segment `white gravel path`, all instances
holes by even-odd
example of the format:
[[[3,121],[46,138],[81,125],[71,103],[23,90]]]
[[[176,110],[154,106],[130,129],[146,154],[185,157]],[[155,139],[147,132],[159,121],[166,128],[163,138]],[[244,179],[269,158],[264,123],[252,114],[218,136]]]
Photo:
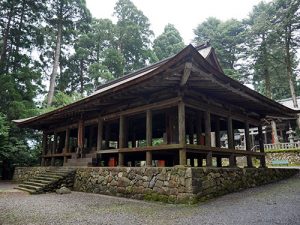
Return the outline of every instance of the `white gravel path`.
[[[65,195],[50,194],[32,195],[22,192],[11,192],[7,190],[8,184],[0,183],[0,225],[78,225],[90,224],[94,225],[103,224],[119,225],[136,224],[165,225],[182,224],[186,225],[193,224],[198,224],[217,225],[221,224],[246,225],[269,225],[273,224],[300,225],[300,176],[298,175],[292,178],[276,183],[246,190],[238,193],[229,194],[225,196],[207,202],[192,206],[182,205],[173,205],[147,202],[107,196],[76,192]]]

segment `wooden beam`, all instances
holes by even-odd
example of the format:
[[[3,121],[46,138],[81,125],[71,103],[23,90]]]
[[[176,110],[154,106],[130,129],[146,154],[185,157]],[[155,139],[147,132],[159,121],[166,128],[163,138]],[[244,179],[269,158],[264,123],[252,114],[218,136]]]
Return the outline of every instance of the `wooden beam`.
[[[79,120],[78,127],[78,148],[82,150],[84,147],[84,120],[80,119],[82,120]]]
[[[212,152],[211,151],[207,153],[206,158],[206,165],[207,167],[211,167],[212,165]]]
[[[178,128],[179,140],[179,144],[185,144],[186,142],[186,137],[185,120],[185,106],[184,102],[180,101],[178,104]]]
[[[150,151],[146,151],[146,166],[151,167],[152,165],[152,152]]]
[[[48,135],[44,132],[43,132],[42,147],[42,155],[46,155],[48,143]],[[45,166],[45,159],[46,158],[42,157],[41,166]]]
[[[125,119],[124,115],[121,115],[119,121],[119,143],[118,147],[120,148],[124,148],[125,146],[125,134],[126,136],[125,131],[126,133],[125,128]]]
[[[124,166],[125,161],[124,158],[124,153],[120,153],[119,151],[118,156],[118,166],[120,167]]]
[[[249,134],[249,122],[247,121],[245,121],[245,136],[246,144],[245,142],[246,146],[246,151],[251,151],[250,135]],[[247,167],[253,167],[252,159],[251,155],[248,155],[247,158]]]
[[[69,146],[70,134],[70,130],[69,128],[66,129],[65,142],[64,150],[66,150],[63,152],[68,153],[69,151]]]
[[[67,128],[65,134],[65,140],[64,153],[68,153],[69,151],[69,144],[70,134],[70,130],[71,129]],[[64,156],[64,163],[68,162],[67,161],[67,156]]]
[[[258,128],[259,144],[260,153],[264,154],[260,157],[260,166],[264,168],[265,166],[266,168],[266,163],[264,149],[264,141],[262,129],[262,125],[259,125]]]
[[[183,166],[186,166],[187,164],[186,149],[184,148],[182,149],[180,149],[179,152],[179,164]]]
[[[152,146],[152,111],[148,109],[146,112],[146,140],[147,146]],[[146,165],[148,166],[152,166],[152,153],[151,151],[147,151],[146,154]]]
[[[192,117],[188,117],[187,120],[188,118],[188,127],[189,129],[188,128],[189,142],[190,144],[194,144],[194,122]]]
[[[220,134],[220,120],[219,116],[216,116],[215,119],[215,135],[216,147],[221,147],[221,142],[220,137],[221,139]]]
[[[188,79],[191,73],[192,65],[192,63],[186,63],[185,66],[183,75],[181,79],[180,85],[181,87],[185,85],[186,85]]]
[[[233,129],[232,119],[233,118],[229,117],[227,119],[227,132],[228,148],[230,149],[234,149],[234,144]]]
[[[53,148],[51,153],[53,154],[57,153],[57,132],[54,132],[54,137]]]
[[[205,130],[205,146],[211,146],[211,117],[209,112],[207,111],[205,111],[204,114]]]
[[[98,119],[97,134],[97,151],[103,150],[102,149],[103,133],[103,120],[101,116],[100,115]]]
[[[222,167],[222,158],[223,157],[219,156],[217,158],[217,167]]]
[[[110,126],[110,124],[106,123],[105,126],[105,144],[104,149],[109,149],[110,134],[110,129],[111,131]]]
[[[146,112],[146,140],[147,146],[152,146],[152,111],[148,109]]]
[[[197,117],[196,122],[197,120],[196,124],[197,123],[196,127],[197,139],[197,144],[200,145],[201,145],[202,128],[202,113],[198,111],[197,113]]]
[[[229,117],[229,116],[238,121],[243,122],[246,120],[248,120],[251,124],[255,125],[259,125],[260,124],[260,120],[248,117],[245,115],[238,113],[236,113],[233,111],[228,110],[223,107],[210,104],[200,101],[185,97],[184,99],[184,103],[185,101],[187,107],[190,107],[199,110],[203,111],[207,111],[215,115],[217,115],[221,117]]]

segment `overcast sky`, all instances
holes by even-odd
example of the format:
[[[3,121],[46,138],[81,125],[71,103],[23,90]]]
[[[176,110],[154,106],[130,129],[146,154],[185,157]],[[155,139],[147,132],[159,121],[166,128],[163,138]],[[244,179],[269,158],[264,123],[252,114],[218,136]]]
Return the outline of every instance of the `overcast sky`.
[[[232,18],[241,19],[245,18],[250,12],[253,6],[259,3],[262,0],[131,0],[148,18],[151,24],[151,28],[154,32],[156,37],[163,32],[164,26],[169,23],[174,24],[177,29],[178,29],[186,44],[189,44],[193,38],[193,31],[199,23],[203,22],[207,18],[211,16],[224,20]],[[115,4],[117,0],[86,0],[87,6],[95,18],[107,18],[113,19],[113,13]]]

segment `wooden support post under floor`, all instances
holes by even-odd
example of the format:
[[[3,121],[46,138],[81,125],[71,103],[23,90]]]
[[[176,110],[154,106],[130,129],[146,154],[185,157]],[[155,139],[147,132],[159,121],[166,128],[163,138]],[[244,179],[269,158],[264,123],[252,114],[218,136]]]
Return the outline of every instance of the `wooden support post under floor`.
[[[147,110],[146,113],[146,140],[147,146],[152,146],[152,112],[151,110]],[[152,152],[150,151],[146,151],[146,166],[152,166]]]
[[[125,134],[126,136],[125,131],[126,133],[125,128],[125,119],[124,115],[121,115],[119,121],[119,148],[124,148],[125,146]],[[118,153],[118,166],[124,166],[125,161],[124,158],[124,153]]]
[[[205,145],[209,147],[211,147],[211,117],[209,112],[207,111],[205,111],[204,114],[205,130]],[[206,156],[206,166],[210,167],[211,165],[212,167],[212,152],[209,152]]]
[[[259,148],[261,153],[264,153],[264,140],[263,136],[262,127],[260,124],[258,127],[259,144]],[[266,164],[265,155],[264,155],[260,157],[260,166],[264,168],[265,166],[266,168]]]
[[[197,125],[196,125],[197,141],[197,145],[201,145],[202,128],[202,113],[198,111],[197,113],[197,117],[196,121]]]
[[[233,128],[232,119],[233,118],[229,117],[227,119],[227,129],[228,145],[228,149],[234,149],[234,137]],[[236,159],[234,154],[231,154],[229,158],[229,166],[232,167],[236,167]]]
[[[185,120],[185,106],[184,102],[180,101],[178,105],[178,126],[179,140],[179,144],[180,144],[184,145],[186,142],[186,137]],[[187,162],[186,153],[186,149],[180,149],[179,152],[179,164],[185,166]]]
[[[246,151],[251,151],[251,145],[249,131],[249,122],[247,121],[245,121],[245,135],[246,147]],[[247,158],[247,167],[253,167],[252,158],[252,156],[248,155]]]
[[[42,154],[43,156],[46,155],[48,143],[48,135],[44,132],[43,132],[42,147]],[[45,159],[46,158],[42,157],[41,162],[41,166],[45,166]]]
[[[103,121],[102,117],[99,117],[98,119],[97,134],[97,151],[103,150],[102,149],[103,133]]]
[[[65,140],[64,153],[69,153],[69,145],[70,133],[70,129],[68,128],[66,128]],[[68,162],[67,161],[67,156],[64,156],[64,163]]]

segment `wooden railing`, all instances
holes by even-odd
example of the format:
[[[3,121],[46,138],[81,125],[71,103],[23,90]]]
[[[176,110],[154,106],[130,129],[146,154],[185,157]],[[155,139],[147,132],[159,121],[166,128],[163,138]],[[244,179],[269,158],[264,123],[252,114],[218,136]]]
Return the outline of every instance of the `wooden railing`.
[[[285,143],[269,144],[264,144],[264,149],[267,150],[271,150],[288,149],[300,149],[300,142],[296,142],[292,143]]]

